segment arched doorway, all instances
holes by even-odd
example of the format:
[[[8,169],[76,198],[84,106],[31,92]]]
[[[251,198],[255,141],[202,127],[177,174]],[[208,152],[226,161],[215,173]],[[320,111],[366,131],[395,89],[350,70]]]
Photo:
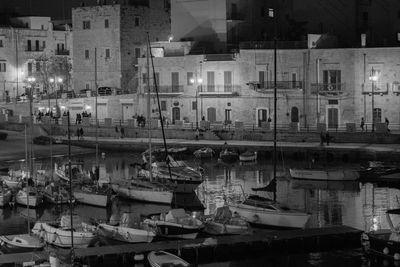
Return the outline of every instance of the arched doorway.
[[[297,107],[292,107],[291,112],[291,122],[295,122],[298,123],[299,121],[299,112]]]
[[[180,108],[178,107],[173,107],[172,110],[172,125],[173,123],[174,125],[176,120],[180,120]]]
[[[211,107],[207,109],[207,117],[208,121],[212,123],[216,121],[216,109],[213,107]]]

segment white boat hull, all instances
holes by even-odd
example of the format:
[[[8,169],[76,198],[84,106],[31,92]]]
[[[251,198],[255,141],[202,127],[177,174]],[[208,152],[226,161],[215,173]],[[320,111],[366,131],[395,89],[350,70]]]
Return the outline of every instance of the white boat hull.
[[[32,230],[33,233],[43,239],[46,243],[60,247],[67,248],[72,247],[71,236],[71,230],[65,230],[61,228],[55,227],[49,224],[41,222],[37,222],[34,226]],[[73,241],[74,247],[79,248],[83,248],[87,247],[96,235],[92,232],[88,231],[73,231]]]
[[[43,248],[45,244],[44,242],[40,240],[37,236],[26,234],[22,234],[20,235],[12,235],[0,236],[0,241],[1,245],[11,250],[15,250],[17,252],[39,250]]]
[[[284,212],[280,211],[278,212],[271,210],[252,206],[241,203],[242,204],[230,204],[229,207],[231,211],[236,213],[250,223],[261,225],[278,227],[291,228],[305,228],[306,224],[309,219],[310,215],[306,213],[300,212]]]
[[[353,181],[358,179],[359,175],[358,171],[352,170],[323,170],[301,169],[294,169],[290,168],[290,174],[292,178],[302,179],[317,180],[341,181],[345,181],[348,180]]]
[[[178,266],[185,267],[190,266],[190,264],[177,256],[167,252],[163,251],[153,251],[148,254],[147,258],[149,263],[151,267],[172,266]]]
[[[114,226],[106,224],[99,224],[98,227],[100,234],[108,238],[130,243],[148,243],[152,241],[155,236],[154,232],[150,230],[138,229],[128,227],[118,226]]]
[[[74,192],[73,195],[77,202],[90,205],[102,207],[107,207],[108,204],[110,199],[108,195],[98,194],[94,193],[82,192]]]
[[[38,195],[29,195],[29,198],[25,193],[21,193],[21,191],[20,191],[16,194],[15,201],[16,203],[22,205],[26,206],[29,205],[29,207],[33,207],[34,208],[39,206],[42,202],[42,196]]]
[[[204,225],[199,222],[196,226],[195,222],[194,225],[181,224],[172,222],[157,220],[146,219],[144,222],[148,224],[149,226],[157,228],[157,235],[158,235],[169,238],[178,239],[195,239],[200,231],[204,228]]]
[[[139,188],[132,186],[127,186],[116,184],[112,184],[113,189],[119,196],[130,199],[145,202],[159,203],[164,204],[168,204],[168,205],[172,203],[173,195],[172,191],[152,189],[147,190],[143,188]]]

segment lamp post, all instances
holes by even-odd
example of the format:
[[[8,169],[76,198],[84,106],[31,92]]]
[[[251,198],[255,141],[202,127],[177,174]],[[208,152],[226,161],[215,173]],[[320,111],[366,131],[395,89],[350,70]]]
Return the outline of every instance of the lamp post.
[[[198,77],[197,80],[196,80],[193,78],[191,78],[189,82],[190,82],[191,85],[194,85],[195,83],[195,81],[197,81],[196,91],[195,93],[196,109],[196,131],[199,127],[198,110],[198,87],[199,83],[201,86],[202,82],[202,78]]]
[[[53,90],[54,93],[55,91],[56,103],[56,119],[57,117],[57,120],[60,115],[60,110],[58,106],[58,95],[57,84],[61,84],[63,81],[63,79],[59,77],[53,77],[55,78],[50,78],[49,81],[52,86]],[[50,96],[49,98],[49,106],[50,104]]]
[[[29,178],[33,178],[33,131],[33,112],[32,108],[33,90],[34,84],[36,80],[35,77],[28,77],[27,80],[29,84],[29,88],[27,94],[28,94],[29,108],[29,115],[30,135],[30,148],[29,167],[29,171],[30,177],[27,178],[26,188],[27,194],[29,196],[29,186],[28,180]],[[29,208],[29,197],[28,197],[27,196],[27,205]],[[29,218],[29,209],[27,209],[28,213],[27,215]],[[28,230],[30,226],[28,221],[28,223]]]
[[[376,71],[373,67],[371,70],[371,75],[369,78],[371,82],[371,105],[372,111],[371,115],[372,121],[372,132],[374,132],[375,128],[375,124],[374,107],[374,98],[376,82],[378,79],[378,75],[377,77]]]

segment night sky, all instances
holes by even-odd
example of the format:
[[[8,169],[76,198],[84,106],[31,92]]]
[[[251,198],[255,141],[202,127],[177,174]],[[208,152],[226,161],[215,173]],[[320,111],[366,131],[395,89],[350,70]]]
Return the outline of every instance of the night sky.
[[[87,5],[95,4],[97,0],[0,0],[0,14],[5,15],[3,14],[22,16],[26,16],[30,15],[37,16],[49,16],[56,20],[61,19],[71,19],[71,8],[74,7],[81,6],[82,1]],[[111,0],[106,1],[111,3]]]

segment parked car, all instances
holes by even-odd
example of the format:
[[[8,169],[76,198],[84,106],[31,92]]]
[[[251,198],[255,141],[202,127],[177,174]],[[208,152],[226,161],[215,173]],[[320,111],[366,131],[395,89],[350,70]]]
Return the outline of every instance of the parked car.
[[[87,97],[88,95],[91,96],[95,96],[95,92],[91,92],[93,91],[90,89],[84,89],[80,90],[77,96],[80,97]],[[88,93],[89,92],[91,93]]]

